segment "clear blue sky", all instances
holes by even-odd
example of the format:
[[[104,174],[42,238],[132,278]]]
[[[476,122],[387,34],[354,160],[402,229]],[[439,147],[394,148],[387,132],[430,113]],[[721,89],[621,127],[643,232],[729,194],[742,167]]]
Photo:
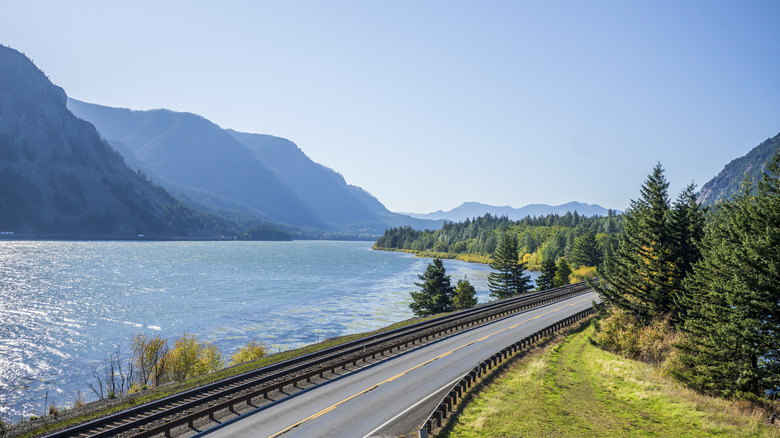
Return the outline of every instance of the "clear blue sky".
[[[311,158],[340,172],[348,182],[366,188],[393,211],[416,212],[450,209],[467,200],[518,207],[530,203],[558,204],[575,200],[623,210],[638,194],[641,183],[658,160],[665,168],[673,199],[691,180],[702,186],[729,162],[780,131],[780,1],[336,1],[210,1],[0,1],[0,42],[23,52],[72,97],[94,103],[137,109],[166,108],[200,114],[225,128],[283,136],[297,143]]]

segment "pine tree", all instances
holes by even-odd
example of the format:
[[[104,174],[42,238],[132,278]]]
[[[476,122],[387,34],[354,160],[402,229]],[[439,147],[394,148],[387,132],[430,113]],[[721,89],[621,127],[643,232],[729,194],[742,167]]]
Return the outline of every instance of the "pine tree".
[[[687,342],[680,346],[682,352],[681,361],[689,367],[677,376],[696,389],[726,396],[760,396],[780,392],[780,291],[780,159],[780,151],[768,164],[755,196],[751,196],[752,184],[744,184],[742,193],[732,200],[719,204],[719,212],[708,227],[702,246],[702,259],[694,265],[692,274],[685,281],[691,305],[683,328],[689,334]]]
[[[678,268],[683,277],[692,271],[692,266],[702,257],[699,245],[704,236],[705,216],[705,209],[698,204],[695,184],[691,183],[679,195],[671,211],[669,222],[671,244]]]
[[[561,258],[558,262],[556,267],[556,271],[553,282],[553,286],[556,287],[564,286],[570,284],[569,276],[571,275],[572,271],[569,265],[565,259]]]
[[[488,276],[489,289],[492,297],[500,299],[527,292],[531,289],[530,276],[523,274],[527,264],[518,261],[518,245],[515,235],[508,233],[504,233],[496,249],[491,258],[490,267],[498,272],[491,272]]]
[[[544,259],[541,265],[541,273],[536,281],[537,286],[537,290],[542,291],[554,287],[554,280],[556,272],[556,262],[552,259]]]
[[[626,310],[645,320],[670,313],[675,306],[670,280],[675,273],[675,268],[667,223],[670,210],[668,194],[668,183],[664,177],[662,166],[658,164],[647,178],[640,191],[641,197],[637,200],[632,200],[630,208],[625,212],[623,219],[624,232],[619,236],[618,245],[613,255],[607,258],[602,266],[596,268],[601,282],[596,288],[604,302]]]
[[[578,237],[574,241],[571,257],[572,262],[576,265],[581,265],[593,267],[600,265],[602,261],[602,251],[598,248],[594,233],[587,233]]]
[[[446,271],[440,258],[434,258],[432,262],[428,265],[424,274],[418,276],[420,283],[415,282],[414,284],[422,289],[417,292],[410,292],[413,301],[408,305],[416,316],[426,316],[444,312],[451,312],[453,309],[453,289],[450,282],[450,276],[446,275]]]
[[[670,283],[675,302],[674,310],[676,314],[672,316],[674,320],[681,321],[686,318],[688,297],[682,282],[692,272],[693,266],[701,257],[700,245],[704,236],[705,216],[705,209],[698,204],[695,190],[696,186],[692,183],[681,192],[672,208],[669,220],[669,234],[672,252],[672,256],[675,266],[675,274],[671,278]]]
[[[476,291],[467,278],[465,279],[461,279],[457,281],[454,291],[453,300],[453,305],[456,310],[468,309],[477,305]]]

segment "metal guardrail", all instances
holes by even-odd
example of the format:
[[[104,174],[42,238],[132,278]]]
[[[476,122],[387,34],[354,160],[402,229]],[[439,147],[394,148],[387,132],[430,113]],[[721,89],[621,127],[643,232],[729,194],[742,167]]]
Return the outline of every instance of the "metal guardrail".
[[[418,438],[426,438],[439,432],[446,426],[457,406],[477,383],[492,373],[495,368],[524,350],[528,349],[540,340],[561,330],[595,313],[595,307],[591,307],[546,327],[501,350],[479,364],[468,373],[452,388],[418,430]]]
[[[342,344],[262,368],[165,398],[49,435],[48,438],[57,438],[78,436],[107,437],[132,431],[131,436],[139,438],[162,434],[169,436],[172,429],[184,425],[191,427],[196,419],[208,417],[214,420],[214,414],[225,409],[232,410],[235,405],[248,402],[255,398],[267,398],[270,393],[280,390],[287,386],[296,386],[302,381],[310,382],[313,377],[322,377],[326,373],[372,359],[439,338],[463,329],[482,324],[531,308],[547,304],[580,293],[590,287],[583,282],[549,290],[492,302],[439,318],[415,324]],[[149,426],[154,422],[162,423],[155,426]]]

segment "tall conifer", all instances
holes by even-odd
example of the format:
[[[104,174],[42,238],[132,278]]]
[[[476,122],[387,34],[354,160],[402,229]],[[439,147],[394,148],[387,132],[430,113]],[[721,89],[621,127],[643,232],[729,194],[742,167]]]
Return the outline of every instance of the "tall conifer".
[[[603,254],[598,247],[595,237],[593,233],[588,232],[581,236],[577,237],[574,241],[571,257],[572,262],[576,265],[581,265],[593,267],[600,265],[603,259]]]
[[[488,276],[488,282],[491,297],[498,298],[506,298],[515,295],[527,292],[531,289],[530,276],[523,274],[527,264],[518,261],[518,244],[515,235],[510,233],[504,233],[501,238],[497,247],[491,258],[490,267],[498,272],[491,272]]]
[[[537,290],[542,291],[554,287],[554,280],[556,272],[556,264],[554,260],[550,258],[543,260],[541,267],[541,273],[536,281],[537,286]]]
[[[675,266],[675,272],[670,281],[675,303],[673,319],[678,322],[683,320],[687,311],[687,293],[682,284],[684,279],[692,272],[693,266],[701,257],[700,244],[704,236],[705,216],[705,209],[698,204],[695,190],[696,186],[692,183],[685,188],[679,195],[672,208],[669,220],[669,234],[672,252],[672,256]]]
[[[631,200],[631,205],[624,215],[624,232],[620,235],[617,250],[597,269],[601,284],[595,287],[606,303],[626,310],[645,320],[657,315],[668,314],[674,306],[670,279],[674,272],[673,253],[670,243],[667,221],[670,210],[668,194],[668,183],[664,177],[661,165],[657,164],[642,186],[639,200]]]
[[[719,212],[708,227],[702,247],[702,257],[685,283],[689,293],[690,307],[684,330],[689,334],[687,342],[680,346],[682,353],[681,361],[689,368],[677,376],[692,386],[703,391],[729,396],[753,395],[758,396],[780,392],[780,181],[780,152],[768,164],[755,196],[751,195],[752,183],[744,184],[742,193],[732,200],[719,204]]]

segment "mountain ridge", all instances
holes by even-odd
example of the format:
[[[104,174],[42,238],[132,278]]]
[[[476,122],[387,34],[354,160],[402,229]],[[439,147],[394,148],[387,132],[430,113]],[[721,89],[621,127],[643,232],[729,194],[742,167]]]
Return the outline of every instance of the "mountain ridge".
[[[780,151],[780,133],[769,138],[752,149],[746,154],[731,161],[714,177],[702,186],[699,192],[698,201],[703,205],[713,205],[722,200],[728,199],[738,193],[746,175],[750,176],[754,184],[760,180],[767,163],[777,151]]]
[[[292,141],[271,135],[247,133],[222,128],[199,115],[161,109],[140,111],[88,103],[70,98],[67,105],[74,114],[94,124],[105,138],[124,156],[126,161],[169,189],[210,207],[219,209],[236,210],[278,223],[330,232],[379,235],[388,227],[410,225],[416,228],[438,228],[442,222],[414,218],[391,212],[378,200],[362,188],[348,184],[341,174],[312,160]],[[254,199],[248,191],[251,186],[267,195],[262,200],[255,192]],[[230,162],[223,155],[233,155]],[[202,132],[194,136],[193,131]]]
[[[120,154],[101,137],[93,125],[74,116],[66,107],[67,95],[63,89],[53,84],[44,73],[23,54],[0,44],[0,230],[21,234],[78,235],[139,235],[198,237],[218,237],[221,229],[235,231],[225,220],[187,208],[167,192],[128,167]]]

